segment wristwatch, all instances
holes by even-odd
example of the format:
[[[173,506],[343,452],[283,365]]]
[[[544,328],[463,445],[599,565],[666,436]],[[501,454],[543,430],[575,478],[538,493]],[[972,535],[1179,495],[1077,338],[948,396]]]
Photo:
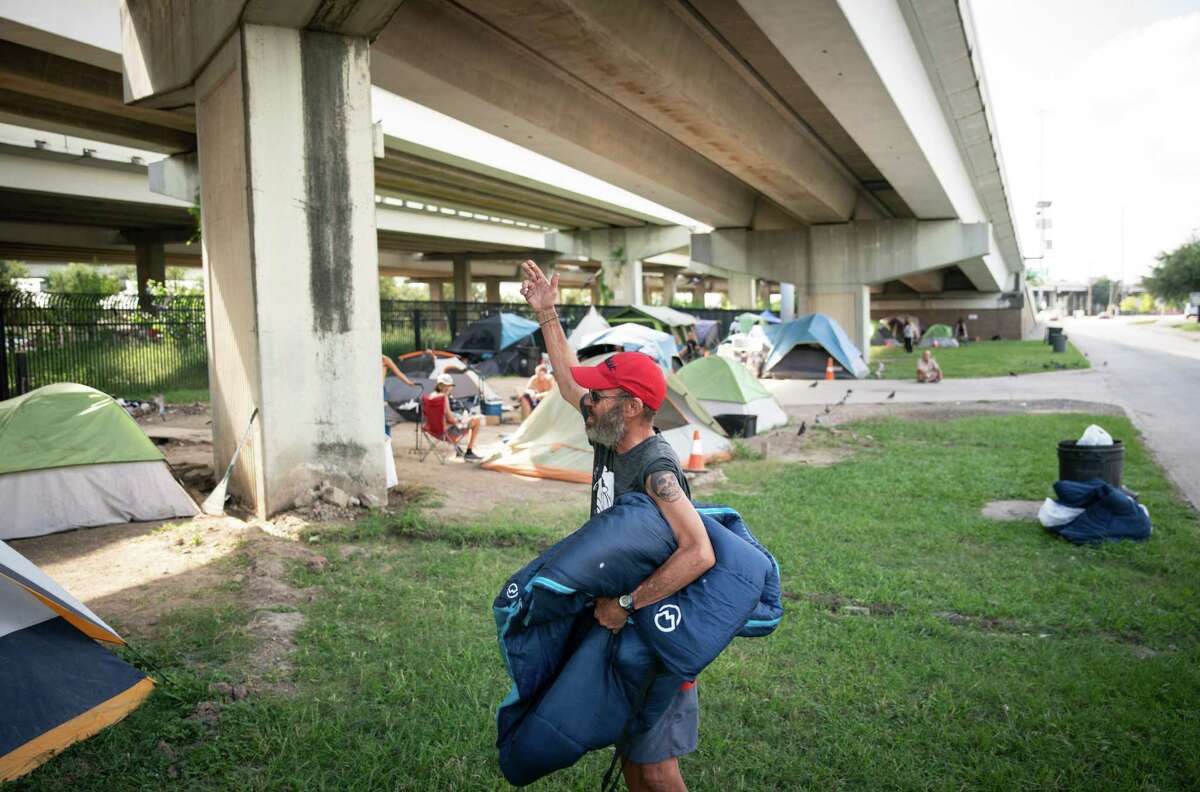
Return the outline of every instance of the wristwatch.
[[[633,599],[632,594],[623,594],[618,599],[618,603],[628,614],[632,615],[634,611]]]

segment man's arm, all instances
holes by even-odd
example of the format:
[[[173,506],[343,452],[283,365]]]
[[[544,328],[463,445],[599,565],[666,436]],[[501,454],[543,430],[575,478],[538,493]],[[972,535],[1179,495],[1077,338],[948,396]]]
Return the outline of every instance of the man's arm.
[[[715,554],[700,516],[681,488],[675,474],[670,471],[660,471],[648,475],[645,488],[673,531],[678,547],[664,563],[632,592],[633,606],[638,609],[652,605],[682,589],[708,571],[715,563]],[[627,614],[615,599],[598,599],[595,614],[598,621],[610,630],[619,631],[625,623]]]
[[[383,355],[382,360],[384,367],[389,370],[398,378],[406,384],[411,386],[415,384],[400,370],[396,364],[390,357]]]
[[[534,310],[545,341],[553,370],[553,375],[558,385],[560,395],[574,408],[579,410],[580,402],[586,391],[575,382],[570,373],[571,367],[579,365],[574,352],[570,347],[555,308],[557,298],[558,280],[557,273],[548,281],[538,265],[530,259],[521,264],[525,277],[521,290],[528,303]]]

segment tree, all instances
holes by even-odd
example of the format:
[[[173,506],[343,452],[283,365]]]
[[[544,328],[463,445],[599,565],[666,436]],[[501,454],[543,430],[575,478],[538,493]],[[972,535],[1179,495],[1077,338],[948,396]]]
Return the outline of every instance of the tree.
[[[1099,278],[1091,285],[1092,301],[1092,305],[1094,309],[1102,310],[1106,309],[1115,295],[1115,283],[1107,278]]]
[[[1160,263],[1154,267],[1150,275],[1143,279],[1143,284],[1150,294],[1166,302],[1177,304],[1186,303],[1191,292],[1200,291],[1200,237],[1195,237],[1172,251],[1160,253],[1156,258]]]
[[[1045,276],[1041,270],[1033,268],[1027,268],[1026,273],[1026,282],[1029,286],[1033,287],[1042,286],[1045,282]]]
[[[123,291],[128,268],[118,268],[115,275],[94,266],[71,262],[66,269],[52,272],[49,277],[49,291],[56,293],[110,295]]]
[[[12,260],[0,260],[0,290],[15,288],[17,279],[22,278],[29,278],[30,272],[23,262]]]

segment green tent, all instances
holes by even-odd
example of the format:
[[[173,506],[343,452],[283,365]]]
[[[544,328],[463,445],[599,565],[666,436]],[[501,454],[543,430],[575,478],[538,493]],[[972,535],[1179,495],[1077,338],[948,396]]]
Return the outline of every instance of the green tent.
[[[13,472],[102,463],[164,460],[163,455],[137,424],[112,397],[86,386],[70,383],[59,383],[43,387],[0,403],[0,475]]]
[[[721,423],[724,415],[757,415],[756,432],[762,432],[787,423],[787,416],[773,396],[750,372],[743,364],[725,357],[711,356],[693,361],[682,368],[676,375],[705,410]]]
[[[161,452],[136,423],[112,397],[86,386],[61,382],[0,403],[0,503],[5,504],[5,519],[0,525],[0,540],[23,538],[76,528],[132,521],[145,521],[197,515],[195,503],[175,480]]]
[[[933,324],[922,333],[922,338],[950,339],[954,337],[953,331],[948,325],[942,324]]]

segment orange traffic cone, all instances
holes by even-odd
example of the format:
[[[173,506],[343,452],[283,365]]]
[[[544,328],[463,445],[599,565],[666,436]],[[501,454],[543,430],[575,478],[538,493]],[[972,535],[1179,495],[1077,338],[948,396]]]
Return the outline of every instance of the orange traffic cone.
[[[827,364],[825,372],[825,380],[834,380],[835,378],[833,364],[833,358],[828,356],[827,360]]]
[[[692,450],[684,469],[689,472],[701,472],[706,470],[702,446],[701,435],[700,430],[694,430],[693,437]]]

